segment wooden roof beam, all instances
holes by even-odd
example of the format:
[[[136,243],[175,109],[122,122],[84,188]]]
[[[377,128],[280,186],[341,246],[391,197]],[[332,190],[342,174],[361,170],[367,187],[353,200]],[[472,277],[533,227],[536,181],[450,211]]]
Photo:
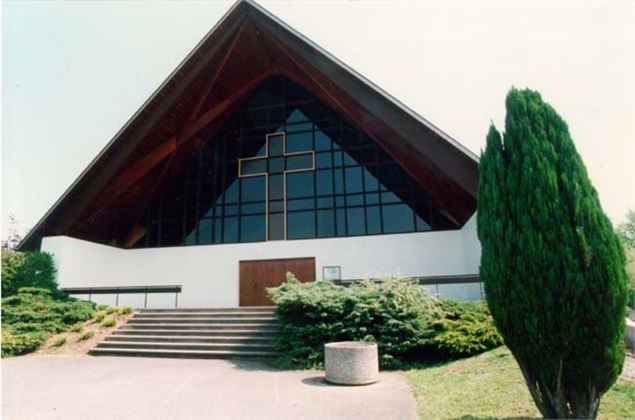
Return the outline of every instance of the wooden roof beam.
[[[184,127],[188,127],[192,125],[209,96],[209,94],[215,85],[218,78],[224,68],[227,61],[234,49],[244,30],[247,25],[246,21],[241,24],[241,25],[224,55],[221,61],[209,82],[197,100],[185,122]]]

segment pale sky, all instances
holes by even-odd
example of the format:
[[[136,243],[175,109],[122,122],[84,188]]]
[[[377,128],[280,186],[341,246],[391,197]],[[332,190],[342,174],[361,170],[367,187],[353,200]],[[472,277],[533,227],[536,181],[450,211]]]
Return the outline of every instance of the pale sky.
[[[388,92],[479,155],[491,120],[503,130],[504,97],[511,86],[535,88],[565,119],[605,209],[615,224],[623,220],[627,210],[635,207],[635,1],[608,2],[523,2],[331,1],[259,1],[265,8]],[[234,2],[230,1],[32,2],[6,0],[2,2],[2,237],[6,235],[8,215],[14,213],[22,228],[32,228],[88,164]]]

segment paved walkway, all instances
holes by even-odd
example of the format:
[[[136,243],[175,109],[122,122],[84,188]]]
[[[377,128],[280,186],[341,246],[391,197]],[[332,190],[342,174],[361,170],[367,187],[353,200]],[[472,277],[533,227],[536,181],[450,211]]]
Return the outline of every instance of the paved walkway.
[[[131,420],[162,419],[416,419],[415,402],[407,383],[399,373],[382,373],[379,383],[360,387],[343,387],[324,384],[321,371],[278,371],[261,362],[247,361],[204,360],[73,356],[28,356],[2,360],[2,419],[9,420],[63,419],[67,420],[104,419]]]

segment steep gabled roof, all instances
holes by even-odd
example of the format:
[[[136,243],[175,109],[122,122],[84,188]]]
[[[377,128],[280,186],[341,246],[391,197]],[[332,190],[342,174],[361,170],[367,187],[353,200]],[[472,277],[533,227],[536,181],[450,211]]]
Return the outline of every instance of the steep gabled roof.
[[[106,243],[111,238],[124,238],[128,236],[152,196],[165,181],[179,172],[201,143],[200,132],[214,130],[231,115],[245,97],[268,77],[279,73],[300,84],[362,128],[367,135],[379,143],[432,197],[440,211],[460,227],[475,212],[479,162],[475,155],[442,131],[274,16],[251,0],[239,0],[232,7],[114,137],[25,238],[20,247],[24,249],[36,249],[42,237],[62,234]]]

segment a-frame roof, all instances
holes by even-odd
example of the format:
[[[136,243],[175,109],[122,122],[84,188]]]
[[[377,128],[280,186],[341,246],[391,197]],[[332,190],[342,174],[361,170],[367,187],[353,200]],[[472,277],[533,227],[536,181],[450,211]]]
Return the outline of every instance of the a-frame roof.
[[[239,0],[232,7],[114,137],[23,240],[21,249],[37,249],[42,236],[67,235],[95,241],[121,244],[134,228],[136,222],[151,198],[165,181],[179,172],[203,140],[197,136],[204,129],[208,132],[220,126],[234,111],[246,96],[268,77],[280,74],[298,83],[355,123],[371,138],[376,141],[428,192],[441,212],[460,227],[475,212],[478,175],[478,157],[442,131],[251,0]]]

